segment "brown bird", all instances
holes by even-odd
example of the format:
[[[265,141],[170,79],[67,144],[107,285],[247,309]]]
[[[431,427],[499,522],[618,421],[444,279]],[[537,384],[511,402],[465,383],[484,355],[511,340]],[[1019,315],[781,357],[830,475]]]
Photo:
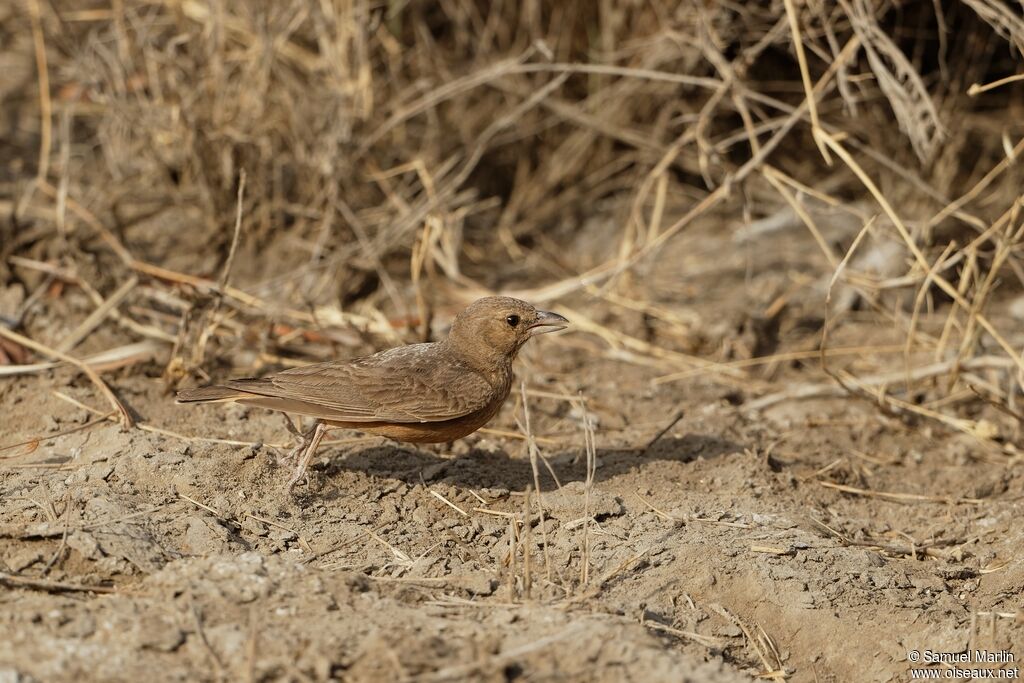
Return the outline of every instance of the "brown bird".
[[[300,480],[326,431],[332,428],[352,429],[404,442],[419,443],[449,442],[466,436],[486,424],[498,411],[510,393],[513,379],[512,363],[523,344],[533,336],[565,328],[569,321],[556,313],[540,311],[528,303],[513,298],[496,296],[479,299],[457,315],[445,341],[415,344],[394,348],[357,359],[321,363],[285,371],[267,377],[230,380],[222,384],[178,392],[178,403],[211,402],[234,402],[277,410],[316,418],[314,427],[301,435],[288,422],[290,429],[301,438],[299,445],[288,456],[297,458],[297,466],[289,486]]]

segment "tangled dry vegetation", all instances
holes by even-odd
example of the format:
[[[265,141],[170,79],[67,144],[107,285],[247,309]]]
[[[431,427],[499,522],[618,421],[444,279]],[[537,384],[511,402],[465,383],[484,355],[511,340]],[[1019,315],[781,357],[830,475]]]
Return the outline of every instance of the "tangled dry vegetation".
[[[497,2],[113,0],[27,0],[0,7],[0,214],[0,376],[48,376],[52,368],[71,365],[95,387],[90,427],[106,419],[167,435],[118,389],[124,378],[145,377],[169,390],[229,374],[247,374],[438,336],[459,306],[487,292],[509,293],[566,312],[578,330],[562,349],[657,371],[655,387],[702,381],[743,388],[747,410],[818,398],[850,397],[905,422],[967,435],[973,457],[999,467],[1021,463],[1024,371],[1024,176],[1019,158],[1024,151],[1024,22],[1019,7],[1002,1],[774,0],[763,2]],[[730,252],[774,254],[782,283],[765,301],[735,303],[744,318],[720,326],[688,307],[681,243],[689,233]],[[22,458],[53,436],[40,423],[8,426],[0,458]],[[707,253],[699,273],[714,273],[720,253]]]
[[[1020,286],[1020,78],[1015,76],[1024,29],[1020,16],[996,0],[924,6],[918,3],[769,3],[741,7],[629,3],[590,8],[586,3],[422,4],[132,2],[108,6],[31,2],[4,10],[7,116],[3,279],[24,286],[24,300],[7,307],[7,331],[32,326],[32,302],[56,283],[79,285],[99,312],[47,350],[7,334],[8,363],[25,349],[54,360],[72,351],[97,327],[114,323],[149,345],[126,347],[112,362],[173,344],[165,378],[171,385],[199,373],[258,328],[263,345],[279,355],[316,357],[303,328],[354,329],[387,337],[428,335],[435,305],[510,287],[540,303],[580,291],[637,289],[635,305],[663,324],[679,323],[654,288],[635,287],[661,248],[701,216],[726,209],[744,212],[736,243],[756,238],[785,239],[794,215],[813,235],[832,272],[827,330],[836,330],[854,308],[902,331],[906,369],[900,375],[860,378],[830,371],[838,385],[898,413],[916,413],[971,433],[991,452],[1015,455],[1022,342],[1012,322],[989,319],[989,300]],[[671,355],[672,339],[628,343],[604,329],[607,342],[687,372],[707,363]],[[604,250],[566,253],[592,225],[596,209],[614,223]],[[999,418],[971,419],[986,404],[998,407]],[[256,282],[244,292],[229,285],[234,274]],[[922,409],[920,402],[950,398],[939,410]],[[231,246],[241,248],[232,273]]]

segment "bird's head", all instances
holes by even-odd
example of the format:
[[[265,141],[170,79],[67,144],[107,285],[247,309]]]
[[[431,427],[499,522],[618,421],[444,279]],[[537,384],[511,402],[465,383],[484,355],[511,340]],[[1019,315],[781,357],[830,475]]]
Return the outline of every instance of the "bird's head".
[[[479,299],[458,314],[453,323],[449,337],[449,341],[457,351],[469,360],[487,366],[513,359],[524,343],[533,336],[565,328],[570,323],[567,319],[555,313],[539,310],[529,303],[511,297],[493,296]]]

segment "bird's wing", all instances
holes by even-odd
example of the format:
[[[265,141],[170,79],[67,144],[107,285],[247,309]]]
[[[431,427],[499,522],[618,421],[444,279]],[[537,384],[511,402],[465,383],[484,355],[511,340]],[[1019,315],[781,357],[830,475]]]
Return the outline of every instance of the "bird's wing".
[[[453,358],[435,344],[416,344],[389,350],[360,359],[322,363],[288,370],[267,378],[231,380],[225,386],[249,394],[292,401],[325,408],[331,419],[356,422],[381,421],[401,423],[437,422],[461,417],[486,407],[494,399],[495,391],[482,375]]]

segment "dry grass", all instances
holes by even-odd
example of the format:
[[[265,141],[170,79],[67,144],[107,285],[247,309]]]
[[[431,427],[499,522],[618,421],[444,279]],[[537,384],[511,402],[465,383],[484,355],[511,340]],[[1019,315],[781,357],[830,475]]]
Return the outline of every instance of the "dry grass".
[[[21,287],[25,297],[0,324],[0,362],[9,374],[44,371],[29,355],[70,363],[88,376],[126,426],[134,419],[79,345],[105,328],[158,345],[166,385],[205,380],[223,364],[295,364],[436,334],[461,303],[486,291],[509,291],[540,301],[575,299],[643,313],[665,333],[642,340],[573,308],[578,326],[620,359],[660,368],[665,383],[710,373],[720,381],[755,387],[758,367],[818,357],[829,382],[772,393],[757,405],[841,392],[866,397],[893,413],[921,417],[969,434],[991,455],[1019,457],[1024,338],[1019,323],[995,306],[1024,288],[1020,100],[1024,25],[1018,13],[996,0],[943,3],[695,3],[391,3],[202,3],[191,0],[133,0],[107,5],[29,1],[0,11],[9,83],[0,93],[12,132],[2,144],[8,162],[0,176],[0,284]],[[683,345],[692,317],[667,294],[641,284],[670,243],[702,217],[744,215],[743,230],[764,240],[766,205],[793,212],[819,246],[834,306],[819,301],[823,325],[816,345],[737,361]],[[829,348],[830,339],[863,310],[901,337],[884,352],[903,349],[903,380],[851,373],[845,359],[878,357],[878,346]],[[40,301],[79,290],[89,311],[62,338],[45,341]],[[566,255],[587,240],[594,216],[609,217],[615,227],[605,248],[583,259]],[[876,273],[870,263],[881,237],[897,243],[896,272]],[[862,228],[850,235],[815,217],[826,206],[856,217]],[[540,440],[525,430],[532,454]]]

